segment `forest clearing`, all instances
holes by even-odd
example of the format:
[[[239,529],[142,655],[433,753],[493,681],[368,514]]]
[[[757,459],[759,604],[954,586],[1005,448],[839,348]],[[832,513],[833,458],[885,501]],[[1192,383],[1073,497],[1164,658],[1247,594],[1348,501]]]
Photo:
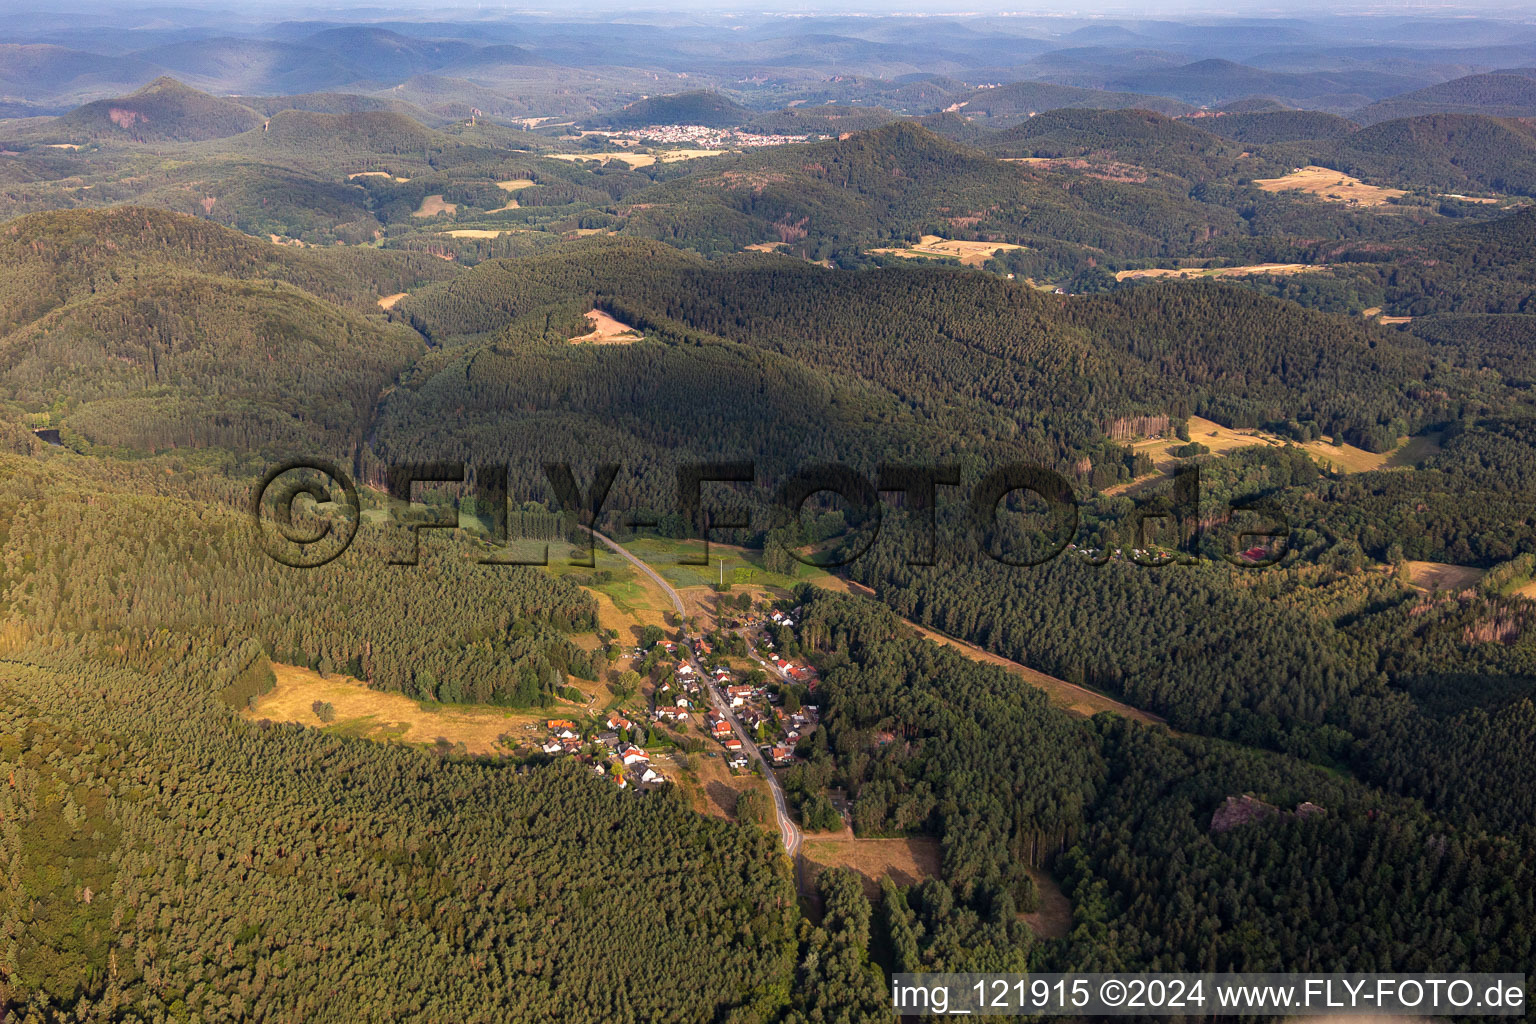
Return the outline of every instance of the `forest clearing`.
[[[570,344],[629,344],[641,339],[641,333],[633,327],[618,320],[602,310],[595,308],[584,315],[592,329],[588,333],[569,339]]]
[[[1284,276],[1325,271],[1329,268],[1324,265],[1289,263],[1266,263],[1254,265],[1231,267],[1150,268],[1119,271],[1114,275],[1117,281],[1132,279],[1167,278],[1182,279],[1236,277],[1260,275],[1279,275]]]
[[[917,244],[907,247],[876,248],[867,251],[873,255],[889,255],[907,259],[935,258],[942,259],[956,259],[964,266],[980,266],[999,252],[1024,250],[1024,246],[1008,243],[951,240],[937,235],[923,235]]]
[[[1475,567],[1425,561],[1407,561],[1406,566],[1410,584],[1419,590],[1427,592],[1464,590],[1476,586],[1486,571]]]
[[[803,860],[801,883],[802,891],[814,891],[816,878],[826,869],[837,867],[851,868],[859,874],[867,894],[873,899],[879,896],[881,878],[887,877],[899,886],[914,885],[926,879],[939,876],[941,863],[939,841],[932,837],[856,838],[849,829],[840,834],[808,834],[803,841],[801,851]]]
[[[424,198],[419,208],[411,214],[415,218],[427,218],[442,213],[452,215],[457,212],[457,204],[445,202],[443,195],[435,194]]]
[[[398,693],[370,689],[365,682],[335,673],[326,678],[308,668],[272,663],[277,685],[272,691],[258,698],[254,706],[243,713],[248,720],[286,721],[377,741],[430,745],[442,739],[455,746],[461,743],[469,754],[487,754],[507,752],[498,737],[508,734],[519,736],[548,717],[555,708],[513,709],[486,705],[430,705]],[[320,720],[313,709],[316,701],[332,705],[334,717],[330,724]],[[570,681],[585,691],[595,691],[597,684],[580,680]]]
[[[1283,176],[1270,179],[1256,179],[1253,184],[1265,192],[1299,191],[1325,201],[1369,207],[1383,206],[1408,194],[1405,190],[1369,185],[1359,179],[1339,171],[1315,165],[1308,165]]]

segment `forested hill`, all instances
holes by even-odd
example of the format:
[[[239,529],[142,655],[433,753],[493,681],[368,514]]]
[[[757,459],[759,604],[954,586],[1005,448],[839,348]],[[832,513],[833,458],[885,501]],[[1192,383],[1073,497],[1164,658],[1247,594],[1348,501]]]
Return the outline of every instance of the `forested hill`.
[[[1357,124],[1341,116],[1318,111],[1294,110],[1282,110],[1245,113],[1231,113],[1198,120],[1199,126],[1209,132],[1246,144],[1266,144],[1289,141],[1334,139],[1346,136],[1358,130]]]
[[[131,95],[92,102],[74,110],[48,125],[45,130],[78,140],[115,140],[139,142],[171,141],[184,142],[227,137],[261,126],[262,116],[235,100],[212,96],[187,86],[172,78],[162,76]]]
[[[959,108],[966,116],[984,118],[987,123],[1001,127],[1021,122],[1040,112],[1063,108],[1138,109],[1153,111],[1171,116],[1191,112],[1195,109],[1192,105],[1166,97],[1134,92],[1116,92],[1037,82],[1014,82],[998,86],[979,89],[961,98]]]
[[[1240,228],[1236,213],[1149,188],[1095,179],[1047,175],[1020,164],[1003,162],[943,138],[911,122],[899,122],[839,140],[756,152],[626,197],[624,233],[681,243],[705,252],[736,251],[749,244],[779,242],[812,259],[927,234],[992,237],[997,240],[1051,248],[1058,243],[1150,255]]]
[[[1335,249],[1336,273],[1363,283],[1372,302],[1398,315],[1520,313],[1536,312],[1536,209],[1528,208],[1496,221],[1469,225],[1441,225],[1426,229],[1392,245],[1339,246]]]
[[[706,91],[694,91],[671,95],[647,98],[617,110],[584,118],[585,122],[594,126],[618,129],[641,127],[658,124],[684,124],[711,127],[735,127],[752,119],[754,115],[750,110],[718,93]]]
[[[1302,440],[1331,433],[1379,451],[1398,435],[1482,400],[1483,382],[1435,367],[1418,339],[1348,318],[1315,313],[1232,286],[1163,285],[1095,298],[1062,298],[990,276],[915,267],[840,273],[782,257],[751,255],[710,264],[654,243],[608,239],[573,243],[525,260],[485,262],[451,283],[425,289],[401,304],[400,312],[445,350],[424,360],[413,381],[386,401],[377,438],[392,458],[439,458],[486,450],[514,459],[520,447],[546,458],[570,458],[595,439],[637,466],[667,465],[682,457],[755,458],[777,473],[795,459],[826,459],[827,432],[837,428],[841,461],[870,465],[887,452],[913,456],[925,443],[947,452],[963,437],[985,459],[1025,453],[1059,467],[1087,458],[1099,483],[1113,482],[1132,469],[1130,453],[1106,442],[1114,423],[1124,417],[1205,413],[1233,426],[1266,425]],[[582,330],[580,315],[596,305],[650,335],[650,342],[603,350],[565,344]],[[788,388],[802,388],[828,422],[817,428]],[[524,415],[550,389],[563,396],[560,409]],[[651,472],[645,502],[669,501],[660,474]]]
[[[1490,191],[1520,195],[1536,195],[1536,127],[1525,121],[1466,114],[1433,114],[1378,123],[1335,141],[1322,162],[1352,174],[1374,180],[1429,187],[1446,191]]]
[[[1353,115],[1362,123],[1369,124],[1384,120],[1438,113],[1475,114],[1498,117],[1536,117],[1536,69],[1525,68],[1468,76],[1384,99],[1363,108]]]
[[[1060,110],[1045,113],[981,141],[979,147],[998,157],[1090,158],[1096,162],[1116,160],[1134,168],[1160,171],[1196,183],[1236,172],[1245,153],[1242,147],[1185,122],[1142,110]],[[1245,168],[1251,175],[1255,165],[1248,163]]]
[[[282,280],[329,300],[362,310],[377,309],[376,299],[430,281],[453,277],[459,269],[427,256],[413,253],[363,249],[315,250],[278,246],[202,219],[144,207],[117,207],[108,209],[40,213],[13,220],[0,229],[0,263],[6,274],[0,285],[0,330],[12,328],[54,307],[83,298],[141,268],[174,269],[246,279]]]
[[[442,261],[374,250],[312,253],[277,247],[197,219],[143,209],[121,208],[107,212],[39,214],[11,222],[0,236],[0,265],[7,269],[0,295],[0,373],[9,401],[29,413],[50,412],[51,424],[84,443],[146,451],[187,446],[256,450],[277,446],[292,451],[322,445],[338,458],[360,440],[379,391],[409,364],[423,346],[415,333],[364,313],[377,310],[376,297],[440,276]]]
[[[242,718],[245,698],[273,685],[272,661],[353,673],[423,700],[481,699],[526,680],[540,697],[557,667],[584,655],[555,630],[592,628],[593,600],[572,583],[525,568],[484,569],[449,557],[431,573],[403,572],[365,539],[316,577],[275,564],[252,543],[243,509],[185,496],[220,483],[180,461],[114,461],[51,452],[33,460],[0,455],[0,507],[5,513],[7,551],[26,551],[0,577],[7,611],[0,675],[0,792],[8,881],[0,887],[0,1013],[61,1021],[65,1016],[382,1021],[405,1019],[719,1021],[766,1022],[782,1003],[795,959],[795,890],[764,832],[696,813],[671,793],[640,800],[573,762],[539,768],[451,756],[451,744],[433,750]]]

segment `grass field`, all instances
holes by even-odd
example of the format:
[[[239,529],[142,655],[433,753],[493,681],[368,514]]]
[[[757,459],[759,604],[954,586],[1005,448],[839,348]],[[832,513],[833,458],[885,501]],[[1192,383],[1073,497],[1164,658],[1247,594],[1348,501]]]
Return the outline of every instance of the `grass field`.
[[[1388,452],[1372,453],[1348,444],[1334,445],[1329,439],[1321,439],[1297,445],[1322,467],[1343,473],[1364,472],[1383,469],[1408,468],[1439,449],[1439,438],[1436,433],[1400,438],[1397,446]],[[1222,455],[1241,448],[1262,444],[1278,447],[1294,442],[1256,430],[1234,430],[1199,416],[1191,416],[1188,421],[1190,440],[1199,442],[1210,448],[1212,454]],[[1170,454],[1171,449],[1187,443],[1176,438],[1167,437],[1160,439],[1135,442],[1133,448],[1152,457],[1155,473],[1106,488],[1103,493],[1113,496],[1131,494],[1169,472],[1180,460]]]
[[[638,639],[645,626],[654,625],[670,631],[675,626],[668,620],[676,615],[670,598],[648,578],[636,571],[629,563],[599,544],[595,550],[596,569],[570,564],[572,557],[585,558],[586,552],[563,543],[551,543],[549,547],[549,565],[541,570],[556,575],[589,575],[597,570],[610,575],[609,581],[582,587],[597,600],[600,629],[616,629],[623,639],[632,642]],[[537,545],[524,541],[525,546],[515,549],[516,557],[538,558]]]
[[[626,549],[646,563],[675,588],[706,587],[719,583],[723,559],[725,581],[735,586],[769,588],[787,591],[802,582],[818,583],[831,577],[823,570],[800,564],[794,576],[770,572],[763,567],[763,552],[711,541],[709,545],[709,565],[678,564],[681,558],[697,559],[703,556],[703,543],[696,540],[675,540],[663,538],[642,537],[623,543]]]
[[[378,305],[383,309],[390,309],[402,299],[406,297],[407,293],[403,292],[381,297],[378,301]]]
[[[1329,269],[1323,265],[1267,263],[1263,264],[1234,267],[1194,268],[1151,268],[1120,271],[1115,274],[1116,280],[1155,278],[1176,278],[1180,279],[1234,277],[1266,274],[1271,275],[1290,275],[1323,271]]]
[[[536,184],[532,179],[523,178],[500,181],[496,183],[499,188],[510,193],[516,192]]]
[[[535,739],[543,721],[566,705],[528,711],[476,705],[437,706],[424,704],[401,694],[372,690],[359,680],[337,675],[325,678],[307,668],[273,664],[277,686],[244,713],[246,718],[294,722],[346,735],[411,744],[433,745],[440,737],[455,745],[462,742],[468,752],[478,754],[505,752],[497,737],[504,734]],[[311,705],[318,700],[333,704],[336,719],[327,726],[316,717]],[[585,690],[596,690],[596,684],[575,680],[571,681]]]
[[[1371,453],[1347,444],[1336,446],[1324,439],[1300,445],[1320,464],[1339,472],[1364,472],[1384,469],[1411,468],[1419,461],[1440,450],[1440,436],[1436,434],[1423,434],[1410,437],[1402,437],[1392,450],[1382,453]]]
[[[950,240],[936,235],[924,235],[917,244],[909,247],[868,249],[870,254],[895,256],[912,259],[923,258],[956,259],[964,266],[980,266],[999,252],[1025,249],[1017,244]]]
[[[449,236],[455,238],[489,239],[498,237],[512,232],[507,229],[492,230],[488,229],[455,229],[444,232]]]
[[[801,884],[807,892],[814,888],[815,879],[824,869],[847,866],[861,875],[866,893],[873,899],[879,896],[879,881],[883,876],[902,886],[911,885],[939,875],[940,855],[938,840],[930,837],[892,838],[856,838],[848,833],[840,836],[806,835],[801,849],[805,862]]]
[[[1486,571],[1479,568],[1423,561],[1410,561],[1406,563],[1411,586],[1426,592],[1449,590],[1461,590],[1476,586]]]
[[[1254,184],[1262,190],[1270,192],[1300,191],[1326,201],[1368,207],[1381,206],[1406,195],[1407,191],[1369,185],[1342,172],[1310,164],[1278,178],[1254,180]]]
[[[388,172],[380,171],[366,171],[353,173],[348,175],[348,180],[354,180],[365,177],[375,177],[390,178],[392,177]],[[393,177],[394,181],[402,183],[410,181],[408,177]]]
[[[412,213],[412,217],[424,218],[431,217],[441,213],[452,215],[457,212],[457,205],[445,202],[442,194],[436,194],[425,197],[419,208]]]
[[[606,152],[604,153],[586,153],[548,154],[551,158],[571,162],[594,162],[604,166],[614,161],[626,163],[632,170],[647,167],[657,163],[656,155],[624,152]]]
[[[594,309],[584,314],[592,329],[586,334],[569,339],[571,344],[629,344],[641,339],[643,334],[631,326],[621,322],[599,309]]]

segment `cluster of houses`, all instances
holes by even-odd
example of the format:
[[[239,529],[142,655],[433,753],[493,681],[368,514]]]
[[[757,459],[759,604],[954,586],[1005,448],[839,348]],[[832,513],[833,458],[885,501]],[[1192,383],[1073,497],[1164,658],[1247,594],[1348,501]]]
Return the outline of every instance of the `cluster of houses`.
[[[565,719],[551,719],[546,722],[550,738],[539,748],[546,754],[575,756],[592,765],[595,772],[613,779],[620,788],[634,787],[643,790],[667,784],[669,780],[650,763],[650,756],[646,750],[620,737],[634,726],[632,722],[620,713],[609,713],[605,723],[607,730],[585,738],[576,723]]]

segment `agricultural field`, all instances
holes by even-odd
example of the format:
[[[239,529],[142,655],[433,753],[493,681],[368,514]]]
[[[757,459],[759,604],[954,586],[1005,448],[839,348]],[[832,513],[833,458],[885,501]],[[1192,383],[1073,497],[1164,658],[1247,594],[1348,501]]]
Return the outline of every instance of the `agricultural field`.
[[[1008,243],[983,242],[952,240],[936,235],[923,235],[917,244],[909,247],[876,248],[867,251],[872,255],[888,255],[908,259],[956,259],[964,266],[981,266],[999,252],[1024,250],[1024,246]]]
[[[1326,440],[1319,440],[1300,445],[1319,464],[1334,471],[1347,473],[1366,472],[1384,469],[1411,468],[1423,459],[1440,451],[1439,434],[1423,434],[1410,437],[1400,438],[1398,444],[1389,452],[1371,453],[1347,444],[1335,445]]]
[[[1405,190],[1373,186],[1342,172],[1321,166],[1308,165],[1281,177],[1255,180],[1254,184],[1263,191],[1276,193],[1298,191],[1325,201],[1365,207],[1377,207],[1386,205],[1408,194]]]

